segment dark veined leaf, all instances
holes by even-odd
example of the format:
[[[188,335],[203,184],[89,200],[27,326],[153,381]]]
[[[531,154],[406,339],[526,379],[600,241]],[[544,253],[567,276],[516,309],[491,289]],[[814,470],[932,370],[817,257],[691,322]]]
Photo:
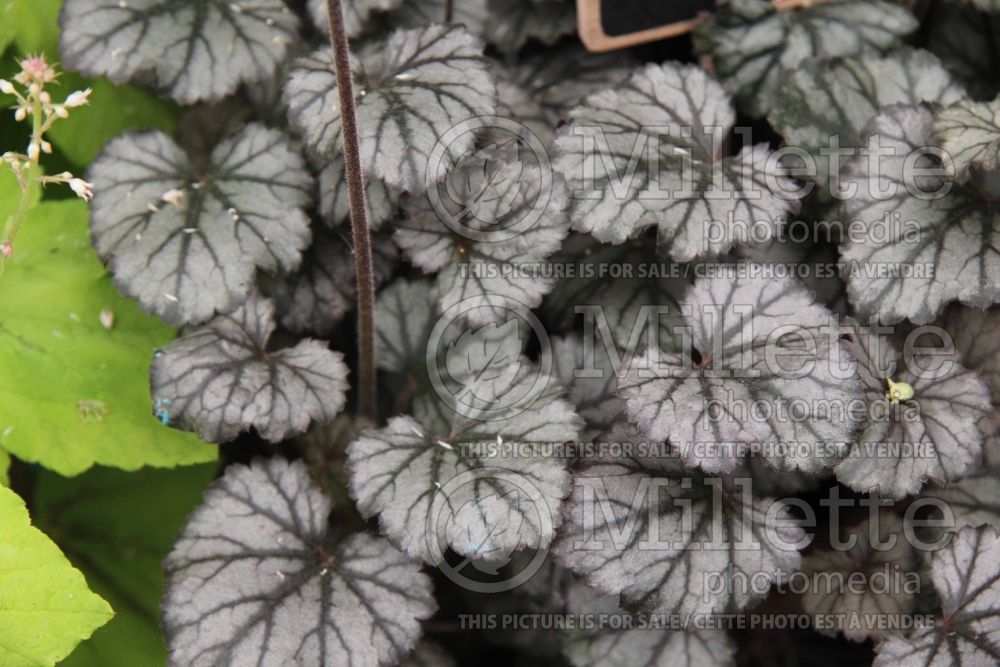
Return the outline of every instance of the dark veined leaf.
[[[839,481],[860,492],[876,492],[883,496],[898,498],[918,492],[926,480],[942,483],[960,479],[972,469],[980,459],[984,437],[977,423],[991,411],[989,389],[976,373],[961,367],[954,351],[938,350],[901,355],[888,337],[857,329],[852,332],[848,347],[858,362],[857,374],[863,384],[866,409],[866,422],[847,458],[834,468]],[[895,384],[904,383],[912,390],[912,397],[894,393],[890,380]]]
[[[383,539],[364,533],[342,535],[328,525],[331,503],[309,477],[305,464],[274,458],[228,468],[224,476],[206,491],[203,504],[194,511],[165,563],[168,581],[164,605],[164,626],[173,664],[195,667],[206,665],[361,665],[396,664],[414,646],[420,634],[420,622],[435,612],[430,580],[416,565]]]
[[[773,265],[776,272],[781,271],[798,277],[815,296],[816,300],[838,315],[848,316],[850,309],[844,277],[846,268],[839,261],[838,245],[842,237],[841,230],[848,228],[842,219],[839,206],[830,204],[816,205],[822,200],[818,197],[810,200],[800,215],[790,220],[782,238],[765,247],[753,246],[742,248],[738,251],[739,256],[759,264]]]
[[[495,112],[496,83],[482,54],[482,46],[475,37],[459,26],[431,25],[411,30],[398,30],[381,42],[368,44],[356,59],[357,92],[360,96],[357,111],[362,163],[370,174],[391,187],[416,192],[425,190],[428,161],[435,146],[449,130],[461,122]],[[325,47],[311,56],[295,61],[290,69],[285,92],[290,122],[302,131],[309,147],[319,155],[329,156],[341,152],[341,121],[338,92],[329,49]],[[455,160],[472,146],[473,133],[465,133],[443,146],[447,155]]]
[[[342,4],[344,12],[345,29],[348,36],[352,38],[360,36],[365,30],[373,15],[395,9],[402,4],[402,0],[344,0]],[[327,9],[327,0],[308,0],[307,7],[309,14],[314,26],[321,34],[329,35],[329,21]]]
[[[1000,89],[1000,83],[994,75],[995,64],[1000,56],[1000,43],[993,38],[1000,28],[1000,14],[980,12],[970,5],[951,2],[939,5],[932,17],[926,24],[929,32],[928,47],[941,61],[968,89],[976,99],[992,99]]]
[[[819,548],[809,553],[802,561],[801,569],[813,584],[807,587],[802,596],[802,605],[805,612],[815,617],[822,617],[825,621],[816,631],[834,636],[839,630],[848,639],[858,641],[880,636],[883,630],[913,610],[916,591],[919,587],[919,577],[914,571],[916,567],[916,554],[904,534],[903,523],[896,514],[881,512],[875,521],[866,520],[842,532],[841,543],[854,543],[844,548]],[[885,575],[889,586],[880,585],[878,578]],[[847,583],[853,575],[857,586]]]
[[[983,462],[962,479],[953,483],[926,489],[922,495],[937,498],[945,502],[953,513],[957,526],[973,526],[990,525],[1000,530],[1000,436],[994,434],[983,443]],[[994,426],[997,420],[995,414],[993,418]]]
[[[621,596],[622,605],[652,614],[674,614],[691,619],[692,615],[740,612],[764,596],[762,592],[739,585],[739,573],[751,574],[757,582],[770,582],[797,567],[803,531],[791,521],[787,507],[772,507],[773,500],[752,497],[749,478],[709,478],[683,468],[678,459],[651,456],[618,458],[609,456],[587,459],[574,473],[574,487],[563,514],[565,523],[552,550],[558,561],[600,592]],[[622,426],[613,441],[639,444],[634,431]]]
[[[962,100],[936,113],[934,120],[934,135],[939,141],[941,147],[950,157],[954,172],[963,180],[968,177],[970,170],[994,170],[1000,167],[1000,101],[986,102],[976,102],[968,100]]]
[[[128,80],[149,80],[180,103],[189,104],[199,101],[216,101],[234,92],[241,83],[251,84],[269,78],[283,59],[289,46],[298,39],[298,20],[282,0],[239,0],[235,2],[190,0],[67,0],[60,16],[62,58],[67,67],[91,76],[104,75],[117,84]]]
[[[735,646],[724,630],[675,631],[665,628],[650,627],[620,630],[567,632],[563,644],[563,653],[574,667],[728,667],[735,664]],[[626,616],[627,612],[619,609],[617,597],[604,595],[580,583],[574,583],[567,593],[569,613],[606,616]]]
[[[541,146],[548,147],[554,138],[556,122],[542,106],[537,96],[517,79],[517,73],[510,67],[500,61],[494,60],[490,63],[497,78],[497,116],[517,121],[534,134]],[[487,136],[481,141],[485,143],[509,141],[511,137],[498,132],[490,136],[489,128],[485,128]]]
[[[576,18],[570,3],[546,0],[466,0],[454,3],[452,10],[454,23],[462,24],[471,32],[480,36],[488,43],[507,53],[517,52],[530,38],[546,44],[552,44],[562,36],[573,32],[576,28]],[[391,21],[403,27],[413,28],[444,20],[446,9],[445,0],[409,0],[390,16]]]
[[[994,307],[984,310],[971,308],[957,304],[951,304],[937,323],[950,335],[954,347],[960,356],[961,362],[965,367],[978,371],[989,384],[995,401],[1000,403],[1000,339],[995,335],[1000,327],[1000,307]]]
[[[567,397],[574,405],[578,414],[584,419],[586,427],[582,440],[590,441],[604,433],[620,420],[624,409],[624,403],[617,395],[617,367],[606,345],[596,341],[591,357],[590,350],[577,334],[552,339],[554,375],[568,391]]]
[[[467,311],[469,320],[479,325],[501,320],[512,311],[521,312],[538,306],[555,281],[543,271],[547,257],[558,249],[569,228],[569,221],[566,215],[567,195],[562,179],[526,157],[522,159],[519,146],[489,146],[472,154],[460,162],[444,181],[426,193],[405,198],[403,205],[406,215],[395,227],[394,239],[408,259],[427,273],[437,272],[437,292],[440,310],[445,311],[468,298],[483,300],[485,306]]]
[[[384,429],[366,431],[347,448],[352,493],[365,517],[378,514],[383,532],[407,553],[433,564],[442,562],[447,547],[468,558],[490,561],[504,560],[514,551],[526,547],[542,549],[548,546],[560,522],[559,507],[570,486],[565,457],[553,456],[546,444],[575,441],[583,424],[568,402],[559,397],[562,389],[549,385],[540,392],[532,390],[537,376],[530,362],[522,359],[506,364],[514,373],[492,370],[469,378],[465,392],[469,398],[444,405],[427,396],[415,403],[415,416],[393,417]]]
[[[353,252],[344,232],[319,230],[315,231],[313,243],[305,252],[300,269],[283,280],[266,281],[267,293],[275,299],[281,325],[292,332],[327,336],[356,304],[356,271]],[[399,252],[390,239],[383,235],[373,237],[373,266],[376,287],[385,281],[399,262]]]
[[[553,290],[543,301],[542,311],[553,324],[563,330],[572,328],[577,318],[592,319],[598,342],[610,342],[621,350],[634,350],[639,342],[647,341],[648,326],[655,326],[657,339],[661,348],[668,351],[679,351],[680,342],[675,335],[675,327],[681,323],[679,302],[691,281],[692,265],[669,262],[658,256],[645,239],[638,239],[615,246],[599,243],[591,237],[572,234],[551,260],[555,265],[566,267],[566,277],[557,281]]]
[[[994,528],[966,528],[958,531],[948,546],[934,554],[931,566],[931,579],[940,599],[942,615],[936,625],[916,629],[909,637],[893,636],[877,647],[873,667],[966,667],[994,665],[1000,660],[1000,538]]]
[[[520,58],[513,68],[514,77],[538,102],[554,126],[565,113],[582,102],[585,97],[596,91],[620,84],[634,74],[637,63],[623,52],[603,53],[590,53],[577,43]]]
[[[899,45],[902,39],[917,28],[918,22],[905,6],[881,0],[831,0],[785,11],[778,11],[772,3],[758,0],[728,0],[711,18],[697,29],[695,36],[695,52],[711,54],[715,70],[723,85],[733,96],[742,109],[754,116],[764,116],[772,109],[781,82],[803,61],[811,57],[846,56],[889,49]]]
[[[397,373],[414,372],[423,375],[427,369],[421,369],[426,360],[426,347],[435,322],[434,309],[436,300],[431,283],[425,280],[411,281],[401,278],[391,284],[379,293],[376,303],[375,325],[376,329],[376,357],[379,368]]]
[[[964,97],[966,91],[941,64],[934,55],[922,50],[899,49],[883,57],[872,55],[827,60],[811,59],[802,63],[784,79],[768,121],[783,137],[786,144],[807,150],[813,157],[816,167],[816,181],[826,192],[837,192],[840,166],[835,155],[820,152],[825,148],[854,148],[861,144],[861,132],[882,107],[894,104],[919,104],[924,101],[950,104]]]
[[[68,655],[79,642],[85,639],[112,618],[113,612],[108,603],[90,590],[82,574],[74,568],[51,540],[31,525],[24,501],[13,490],[0,486],[0,532],[4,537],[4,546],[0,553],[0,579],[3,583],[2,602],[0,606],[0,662],[11,667],[51,667]]]
[[[859,267],[847,276],[849,299],[863,316],[878,315],[881,320],[890,324],[906,318],[921,324],[931,322],[948,302],[956,300],[982,309],[1000,299],[1000,214],[988,204],[976,178],[963,186],[946,180],[941,175],[941,158],[925,148],[933,145],[933,115],[926,107],[894,106],[885,110],[867,127],[864,148],[842,171],[843,186],[855,190],[844,206],[848,218],[863,225],[864,235],[850,234],[841,244],[842,259]]]
[[[348,220],[350,213],[347,184],[345,176],[343,156],[339,154],[327,160],[318,177],[319,193],[319,207],[321,219],[328,225],[339,225]],[[365,183],[366,199],[368,206],[368,221],[371,229],[376,230],[386,221],[390,219],[396,214],[398,207],[398,193],[388,187],[377,178],[368,178]]]
[[[693,349],[669,354],[653,346],[629,362],[619,380],[619,394],[625,399],[628,416],[645,436],[655,441],[669,440],[686,463],[711,472],[732,472],[751,447],[760,448],[765,461],[781,471],[821,472],[843,458],[859,417],[843,408],[860,398],[861,384],[851,377],[850,357],[830,327],[832,316],[796,279],[768,277],[759,264],[720,265],[725,271],[697,280],[684,299],[684,333]]]
[[[299,342],[295,347],[274,351],[267,346],[275,327],[273,302],[252,294],[244,305],[232,314],[219,316],[208,323],[192,330],[157,352],[150,372],[154,411],[164,424],[195,432],[204,439],[213,442],[225,442],[233,439],[241,432],[254,428],[267,440],[277,442],[304,432],[312,421],[330,422],[344,406],[348,371],[339,352],[329,351],[325,342],[309,339]]]
[[[310,239],[309,220],[303,209],[311,200],[313,185],[302,158],[292,150],[284,134],[252,123],[236,135],[220,142],[213,150],[205,167],[192,164],[181,148],[163,132],[128,133],[110,142],[88,171],[94,186],[90,226],[94,244],[102,259],[108,262],[117,287],[171,324],[203,322],[217,312],[229,312],[245,301],[252,287],[255,270],[284,271],[295,269]]]
[[[569,123],[556,137],[554,167],[562,173],[573,196],[571,216],[575,230],[591,233],[603,242],[621,243],[653,224],[659,228],[658,246],[673,259],[683,261],[725,253],[737,243],[766,242],[775,234],[785,215],[798,211],[797,187],[764,144],[746,147],[736,157],[723,155],[723,139],[736,120],[728,94],[702,70],[673,62],[641,68],[626,84],[592,94],[569,114]],[[762,226],[754,235],[739,232]]]

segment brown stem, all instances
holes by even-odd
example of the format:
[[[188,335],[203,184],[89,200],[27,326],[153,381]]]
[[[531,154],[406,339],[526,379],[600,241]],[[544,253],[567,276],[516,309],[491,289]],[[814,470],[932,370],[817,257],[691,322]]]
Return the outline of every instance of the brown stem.
[[[453,16],[453,8],[454,0],[445,0],[445,6],[444,23],[451,23]]]
[[[366,196],[361,165],[349,47],[341,0],[327,0],[331,39],[340,103],[342,132],[356,270],[358,309],[358,351],[359,355],[358,414],[374,422],[376,401],[376,377],[374,347],[374,284],[371,241],[367,216]]]

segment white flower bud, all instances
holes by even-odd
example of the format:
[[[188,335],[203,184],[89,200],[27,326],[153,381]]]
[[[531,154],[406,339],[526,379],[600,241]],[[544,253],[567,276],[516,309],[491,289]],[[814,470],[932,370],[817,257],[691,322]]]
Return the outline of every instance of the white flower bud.
[[[69,114],[65,107],[61,106],[57,106],[55,109],[55,115],[60,118],[66,119]]]
[[[47,154],[52,154],[52,146],[48,141],[42,140],[41,145],[41,151]]]
[[[14,94],[15,90],[14,86],[8,81],[4,79],[0,79],[0,92],[7,94]]]
[[[76,91],[70,94],[64,102],[64,106],[72,108],[86,105],[89,101],[89,96],[92,90],[88,88],[81,91]]]
[[[50,94],[46,91],[42,91],[39,97],[40,101],[45,104],[51,103],[51,98]]]
[[[27,154],[30,160],[38,160],[40,156],[40,150],[39,146],[35,142],[31,142],[28,147]]]
[[[15,121],[23,121],[26,117],[26,109],[23,107],[18,107],[15,112]]]
[[[90,201],[93,195],[93,185],[79,178],[73,178],[68,183],[70,187],[78,196],[86,201]]]

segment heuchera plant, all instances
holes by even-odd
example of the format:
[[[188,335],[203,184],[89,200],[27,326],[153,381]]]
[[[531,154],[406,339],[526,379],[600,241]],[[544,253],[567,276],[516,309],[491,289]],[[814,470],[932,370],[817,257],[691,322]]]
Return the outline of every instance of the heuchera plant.
[[[0,529],[0,666],[338,666],[499,664],[641,667],[804,664],[968,667],[1000,664],[1000,174],[1000,3],[993,0],[726,0],[699,19],[694,35],[604,55],[582,50],[570,0],[17,0],[0,8],[0,98],[12,109],[0,123]]]

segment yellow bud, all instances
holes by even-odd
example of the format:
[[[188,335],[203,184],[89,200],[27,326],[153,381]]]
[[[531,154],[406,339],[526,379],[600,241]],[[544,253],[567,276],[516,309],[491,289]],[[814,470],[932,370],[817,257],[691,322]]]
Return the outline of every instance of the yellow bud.
[[[887,378],[888,388],[886,395],[887,399],[893,404],[897,404],[901,401],[911,400],[914,395],[914,389],[908,383],[902,382],[894,382],[891,378]]]

